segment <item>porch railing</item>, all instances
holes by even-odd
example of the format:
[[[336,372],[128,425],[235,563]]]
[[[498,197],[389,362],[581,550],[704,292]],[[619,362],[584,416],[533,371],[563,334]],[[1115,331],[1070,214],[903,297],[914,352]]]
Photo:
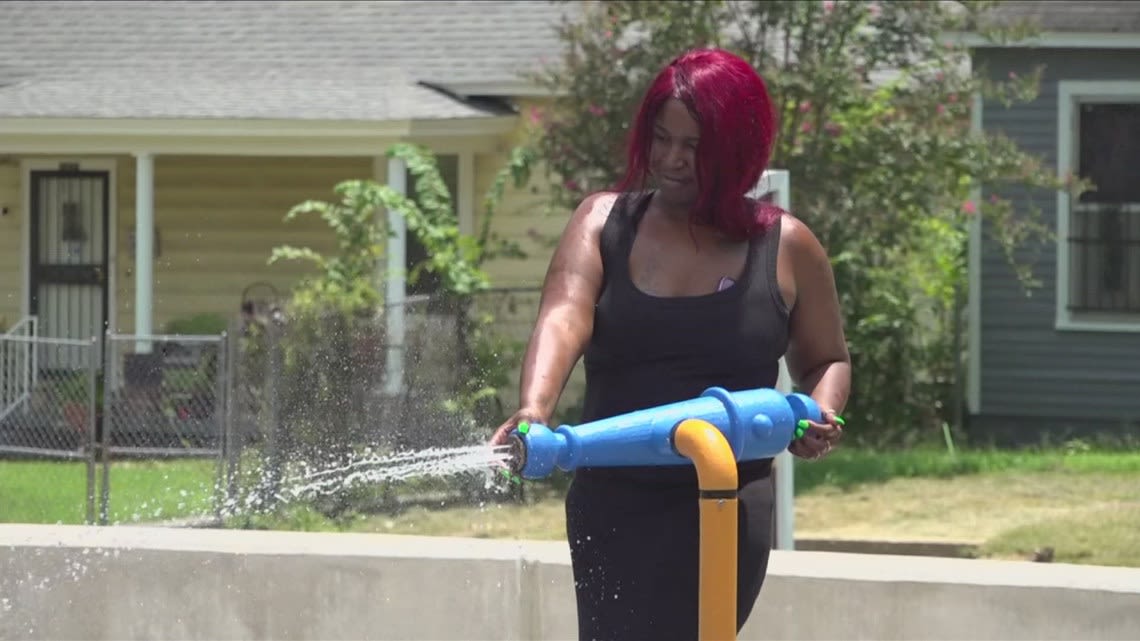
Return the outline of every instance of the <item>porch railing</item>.
[[[30,399],[38,371],[37,354],[34,343],[37,333],[37,317],[28,315],[0,336],[0,421],[27,404]]]

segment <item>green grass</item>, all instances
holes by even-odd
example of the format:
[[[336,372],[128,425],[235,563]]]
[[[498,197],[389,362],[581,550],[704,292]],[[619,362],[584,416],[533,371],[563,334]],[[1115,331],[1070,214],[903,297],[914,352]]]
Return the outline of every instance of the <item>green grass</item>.
[[[179,460],[175,461],[128,461],[112,462],[110,470],[109,522],[114,523],[146,522],[209,514],[212,504],[216,463],[205,460]],[[79,524],[86,522],[86,464],[73,462],[0,461],[0,522]],[[97,481],[101,482],[101,467],[96,466]]]
[[[1129,505],[1077,510],[1067,515],[1050,518],[1007,530],[985,542],[981,549],[982,556],[1000,558],[1029,558],[1047,549],[1051,550],[1053,562],[1140,567],[1140,499]]]
[[[821,462],[796,461],[797,532],[804,536],[872,539],[951,540],[975,543],[980,556],[995,558],[1029,558],[1047,547],[1054,550],[1054,561],[1140,567],[1140,545],[1136,544],[1140,523],[1140,452],[1067,449],[1020,451],[966,450],[951,456],[939,449],[878,452],[842,448]],[[398,514],[347,514],[332,520],[307,505],[292,506],[275,514],[233,518],[228,526],[267,529],[377,532],[426,535],[561,540],[564,536],[564,517],[560,491],[565,478],[528,483],[528,504],[445,505],[409,508]],[[171,461],[167,462],[114,462],[111,469],[111,521],[117,523],[151,522],[210,513],[215,469],[211,461]],[[0,522],[83,523],[84,467],[81,463],[0,462]],[[404,484],[400,489],[432,484]]]
[[[945,479],[962,476],[1011,472],[1097,472],[1117,474],[1133,473],[1140,474],[1140,451],[1043,450],[962,450],[952,456],[940,449],[932,448],[880,452],[840,448],[819,463],[797,460],[795,466],[796,494],[824,486],[844,488],[870,483],[879,483],[901,478],[924,478]]]

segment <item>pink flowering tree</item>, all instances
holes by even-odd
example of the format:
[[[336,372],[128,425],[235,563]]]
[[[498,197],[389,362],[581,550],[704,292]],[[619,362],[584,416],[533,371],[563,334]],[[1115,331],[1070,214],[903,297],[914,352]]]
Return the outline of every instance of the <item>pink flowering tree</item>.
[[[840,290],[855,373],[850,413],[855,433],[878,443],[909,443],[924,437],[948,438],[961,406],[964,383],[966,250],[970,219],[982,216],[989,239],[1005,253],[1026,288],[1036,287],[1030,262],[1014,259],[1016,249],[1037,244],[1050,233],[1028,198],[1034,189],[1057,189],[1063,183],[1005,137],[971,133],[974,92],[1008,103],[1034,98],[1039,74],[993,82],[969,71],[965,51],[949,42],[946,33],[970,28],[1001,37],[1023,37],[1026,28],[990,29],[981,13],[994,3],[949,4],[919,1],[790,2],[597,2],[583,20],[562,26],[565,54],[534,78],[559,96],[547,110],[534,112],[536,150],[554,178],[552,203],[565,211],[590,192],[613,185],[622,169],[625,138],[632,113],[654,73],[681,51],[700,45],[724,46],[750,60],[765,78],[778,106],[781,125],[771,166],[791,173],[793,213],[809,224],[831,254]]]

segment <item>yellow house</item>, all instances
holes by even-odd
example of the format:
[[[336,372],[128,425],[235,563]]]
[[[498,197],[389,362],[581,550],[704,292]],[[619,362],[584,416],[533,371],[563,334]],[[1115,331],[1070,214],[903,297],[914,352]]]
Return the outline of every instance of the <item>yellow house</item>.
[[[158,334],[169,321],[204,313],[237,314],[244,296],[271,288],[286,293],[304,265],[266,264],[272,248],[284,244],[330,249],[331,235],[320,219],[282,220],[291,207],[307,199],[330,199],[336,182],[369,177],[403,190],[408,187],[406,166],[384,154],[396,141],[422,144],[434,151],[455,198],[462,230],[474,231],[482,198],[525,123],[527,102],[544,98],[518,75],[560,50],[554,28],[567,6],[545,2],[0,2],[0,170],[0,332],[32,314],[38,318],[40,335],[84,339],[108,328],[121,334]],[[499,213],[497,229],[527,245],[532,230],[556,234],[564,220],[538,215],[526,192],[512,192]],[[550,251],[531,244],[531,259],[488,265],[496,286],[538,286]],[[388,256],[398,262],[415,256],[417,247],[394,243]],[[388,295],[401,296],[402,283],[389,283]]]

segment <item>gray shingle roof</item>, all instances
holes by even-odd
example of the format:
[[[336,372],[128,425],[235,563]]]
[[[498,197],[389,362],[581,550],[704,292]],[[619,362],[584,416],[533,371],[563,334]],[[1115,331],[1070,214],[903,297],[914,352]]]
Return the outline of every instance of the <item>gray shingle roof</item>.
[[[553,29],[564,12],[577,7],[543,1],[379,1],[375,2],[245,1],[72,2],[0,1],[0,117],[39,116],[117,118],[188,117],[338,119],[466,118],[496,112],[417,84],[419,80],[444,85],[517,83],[520,73],[561,49]]]
[[[1047,32],[1092,33],[1140,33],[1140,1],[1128,0],[1115,2],[1105,1],[1011,1],[999,3],[990,15],[1002,24],[1014,21],[1030,20],[1040,29]]]
[[[150,70],[125,74],[107,70],[84,77],[44,78],[0,89],[0,116],[13,117],[110,118],[205,118],[381,121],[387,120],[472,118],[508,113],[507,109],[497,109],[471,104],[416,84],[398,69],[369,70],[353,74],[349,82],[335,74],[323,75],[308,69],[303,75],[283,74],[276,68],[260,75],[245,72],[235,75],[192,73],[164,74]]]

